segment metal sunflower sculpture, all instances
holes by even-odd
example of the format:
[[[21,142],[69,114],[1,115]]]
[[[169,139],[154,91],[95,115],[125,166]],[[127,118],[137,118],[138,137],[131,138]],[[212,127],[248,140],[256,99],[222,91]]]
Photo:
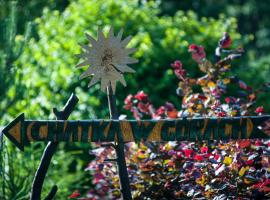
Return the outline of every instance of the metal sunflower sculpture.
[[[81,79],[91,76],[93,76],[88,86],[90,87],[97,83],[97,82],[101,81],[101,90],[105,92],[107,87],[111,84],[113,92],[115,94],[116,84],[118,80],[126,87],[126,83],[123,74],[126,72],[130,72],[134,73],[135,71],[127,65],[130,64],[137,63],[137,59],[130,57],[129,54],[134,53],[136,49],[134,48],[125,48],[132,38],[133,37],[129,36],[123,40],[122,39],[123,30],[121,29],[119,33],[115,37],[114,33],[113,28],[110,28],[109,35],[105,37],[101,29],[98,29],[98,35],[96,41],[93,37],[86,33],[86,36],[90,43],[90,45],[81,45],[83,49],[82,53],[77,56],[84,60],[75,67],[82,67],[86,65],[89,65],[88,69],[80,76],[80,80]]]

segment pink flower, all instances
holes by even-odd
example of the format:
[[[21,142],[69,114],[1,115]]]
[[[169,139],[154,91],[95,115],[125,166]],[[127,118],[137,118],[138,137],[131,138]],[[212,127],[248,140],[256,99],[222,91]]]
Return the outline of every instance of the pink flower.
[[[148,96],[142,91],[138,92],[135,96],[135,98],[139,100],[139,101],[146,102],[148,101]]]
[[[177,60],[175,62],[170,65],[175,69],[182,69],[182,65],[181,61]]]
[[[206,55],[206,54],[203,47],[202,46],[194,45],[196,44],[191,44],[188,49],[189,53],[190,51],[192,55],[192,57],[197,63],[201,64],[203,59],[205,59]]]
[[[264,111],[264,110],[263,106],[260,106],[256,108],[255,112],[259,114],[263,113]]]

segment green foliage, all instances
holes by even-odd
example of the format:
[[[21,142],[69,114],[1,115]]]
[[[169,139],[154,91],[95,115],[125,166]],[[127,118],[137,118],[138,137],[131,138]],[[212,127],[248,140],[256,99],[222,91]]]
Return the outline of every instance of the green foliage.
[[[0,119],[4,116],[6,110],[11,107],[15,103],[21,99],[23,92],[23,87],[21,84],[22,77],[20,73],[17,73],[20,69],[14,65],[15,61],[20,57],[24,47],[29,37],[30,31],[30,24],[28,24],[24,36],[17,35],[17,8],[15,2],[11,2],[9,5],[10,11],[8,15],[5,19],[0,21],[0,68],[0,78],[1,82],[0,87]],[[1,185],[0,192],[0,199],[22,199],[26,197],[27,193],[26,189],[30,183],[28,168],[24,168],[25,171],[23,176],[16,176],[16,159],[18,158],[16,152],[13,147],[10,146],[3,143],[1,135],[0,136],[0,177],[1,175],[0,184]],[[20,164],[21,167],[25,167],[27,163],[26,161],[21,161]],[[0,123],[2,125],[2,119]]]
[[[178,11],[174,16],[165,16],[160,13],[159,5],[155,2],[139,3],[143,1],[123,0],[114,1],[110,0],[82,0],[74,1],[62,12],[65,7],[53,1],[20,1],[20,5],[24,2],[28,9],[23,9],[19,12],[29,12],[24,20],[20,17],[19,26],[25,23],[25,19],[32,19],[36,16],[40,16],[40,11],[46,3],[49,8],[45,10],[41,18],[36,20],[36,35],[29,42],[22,56],[13,64],[17,57],[12,58],[12,65],[6,65],[6,58],[11,55],[17,55],[25,39],[21,36],[16,36],[15,29],[8,34],[15,36],[11,40],[3,39],[1,34],[1,50],[0,54],[1,66],[0,74],[10,85],[0,83],[0,87],[5,91],[4,99],[0,99],[0,109],[6,111],[0,113],[5,115],[0,119],[2,124],[24,111],[27,118],[37,118],[50,119],[54,117],[51,111],[53,107],[60,107],[74,90],[80,99],[78,109],[71,115],[75,119],[83,119],[107,116],[107,104],[105,95],[99,91],[99,85],[88,90],[87,86],[88,80],[79,81],[79,76],[82,72],[74,67],[78,61],[74,55],[80,52],[79,43],[87,43],[83,32],[87,32],[95,36],[98,26],[104,27],[108,30],[111,24],[117,31],[123,27],[125,36],[130,34],[136,36],[130,45],[139,48],[135,55],[139,59],[139,63],[133,66],[137,73],[126,76],[128,85],[126,89],[119,85],[117,89],[119,108],[126,96],[130,93],[134,93],[141,89],[152,94],[153,103],[158,106],[168,99],[179,106],[179,99],[174,94],[177,87],[173,71],[167,65],[176,59],[189,60],[190,56],[186,50],[189,43],[203,44],[207,50],[208,55],[213,52],[217,41],[223,31],[227,31],[236,40],[240,39],[240,35],[236,33],[237,23],[236,18],[227,18],[222,14],[216,19],[205,17],[200,18],[193,12]],[[87,181],[81,181],[80,185],[72,184],[83,178],[80,169],[87,163],[89,158],[82,158],[83,152],[68,148],[62,147],[53,159],[51,168],[45,183],[44,195],[47,194],[52,185],[57,184],[60,188],[57,194],[57,199],[67,199],[68,191],[78,188],[83,188]],[[12,190],[6,190],[7,199],[12,199],[15,189],[25,185],[20,193],[22,197],[29,194],[32,176],[38,165],[43,145],[38,144],[26,150],[25,154],[18,153],[8,145],[6,150],[14,152],[10,156],[24,159],[15,159],[14,168],[19,167],[23,169],[8,171],[6,175],[15,184]],[[195,65],[191,62],[185,63],[191,76],[199,75]],[[6,7],[2,7],[0,20],[6,16],[3,11]],[[260,69],[260,62],[251,65]],[[52,11],[51,8],[58,8],[62,11]],[[7,23],[11,27],[16,28],[15,24]],[[265,60],[264,65],[267,70],[267,60]],[[7,74],[3,69],[11,69]],[[256,57],[254,53],[247,58]],[[6,51],[7,46],[13,51]],[[25,182],[16,182],[20,179]],[[254,70],[255,75],[259,70]],[[262,74],[266,79],[266,74]],[[20,28],[20,32],[24,29]]]
[[[117,89],[118,98],[121,103],[128,92],[133,93],[139,88],[152,93],[155,105],[160,105],[170,94],[174,93],[177,86],[174,85],[175,79],[171,70],[167,68],[168,64],[180,57],[183,59],[190,56],[186,50],[191,41],[198,44],[204,43],[208,53],[213,52],[216,45],[216,41],[221,35],[223,31],[228,31],[233,38],[239,39],[240,35],[236,33],[237,24],[234,18],[227,19],[223,16],[216,20],[211,18],[206,18],[198,19],[197,15],[193,12],[189,12],[185,13],[179,10],[173,17],[165,16],[159,16],[159,8],[156,2],[139,3],[139,1],[101,1],[79,0],[70,4],[63,13],[56,11],[52,12],[45,10],[42,17],[36,21],[39,39],[32,39],[17,65],[24,68],[23,73],[23,79],[24,85],[27,89],[24,100],[17,103],[15,107],[9,109],[9,113],[13,115],[19,110],[23,110],[26,105],[32,105],[25,110],[27,117],[39,116],[48,118],[51,108],[69,96],[71,92],[75,90],[80,99],[80,105],[78,111],[73,115],[75,118],[104,117],[107,112],[106,98],[99,90],[99,85],[89,90],[87,87],[88,80],[79,81],[78,75],[82,73],[74,67],[78,61],[74,55],[80,52],[78,43],[87,43],[83,33],[88,31],[91,35],[95,35],[98,26],[105,27],[107,30],[111,24],[118,31],[122,26],[125,30],[125,36],[130,34],[135,36],[130,46],[135,46],[139,50],[134,54],[140,61],[133,68],[138,72],[134,75],[126,75],[128,88],[126,89],[119,85]],[[194,64],[188,63],[185,65],[190,66],[192,75],[197,73]],[[96,111],[97,108],[103,112],[94,113],[91,105]],[[172,97],[171,101],[175,102],[179,101],[176,97]]]
[[[21,74],[19,73],[20,69],[17,65],[15,68],[14,62],[20,57],[25,46],[25,42],[29,39],[30,29],[30,23],[28,23],[24,36],[17,35],[17,29],[16,22],[17,24],[16,2],[11,2],[10,5],[10,12],[9,16],[2,21],[0,21],[1,32],[0,33],[0,78],[1,82],[0,87],[0,110],[6,110],[12,106],[17,101],[21,99],[24,88],[21,84],[22,78]],[[0,111],[0,118],[6,113]]]
[[[4,200],[9,199],[21,199],[19,200],[26,199],[28,198],[29,185],[31,185],[31,180],[29,174],[32,174],[31,170],[33,166],[33,162],[27,162],[30,161],[22,158],[23,154],[16,154],[16,150],[14,149],[15,147],[11,145],[3,144],[3,147],[0,158],[1,164],[1,173],[0,186],[1,184],[0,193],[0,198]],[[18,169],[18,165],[20,169],[19,171]]]
[[[14,104],[24,102],[23,98],[27,98],[27,87],[22,83],[23,79],[23,72],[25,70],[24,65],[15,65],[15,62],[20,58],[21,54],[25,47],[30,36],[31,25],[28,22],[24,36],[17,34],[17,16],[18,16],[16,3],[11,1],[8,15],[4,20],[0,21],[1,30],[0,35],[0,78],[1,82],[0,87],[0,119],[1,117],[0,126],[12,116],[14,117],[17,113],[8,113],[9,108],[13,109]],[[45,145],[38,144],[34,145],[29,148],[26,148],[25,153],[18,152],[13,145],[6,141],[2,141],[2,134],[0,140],[0,200],[18,200],[29,199],[30,190],[34,174],[38,166]],[[58,193],[60,200],[61,194],[66,199],[64,194],[69,193],[69,188],[73,189],[72,185],[75,181],[81,185],[86,183],[87,179],[80,180],[83,174],[82,170],[90,159],[89,156],[82,156],[87,154],[88,145],[84,148],[81,144],[79,149],[75,145],[72,147],[66,147],[60,146],[59,150],[52,161],[52,170],[49,170],[48,176],[50,181],[45,181],[44,190],[43,195],[47,195],[53,185],[58,183],[62,188]],[[26,104],[22,104],[21,110],[16,110],[16,112],[21,112],[26,106]],[[63,174],[65,174],[65,179],[63,179]],[[62,101],[57,103],[61,105]]]
[[[9,7],[10,3],[15,2],[16,2],[18,10],[17,8],[16,12],[18,16],[20,16],[17,20],[18,31],[19,35],[25,31],[25,24],[29,21],[33,21],[36,17],[40,17],[42,13],[42,10],[46,7],[52,10],[56,9],[62,11],[68,4],[68,0],[56,0],[58,1],[50,0],[0,0],[0,20],[5,19],[6,17],[9,13],[11,9]]]
[[[17,73],[21,70],[15,64],[16,60],[20,57],[27,41],[29,39],[31,26],[28,22],[26,29],[24,36],[20,35],[17,35],[17,8],[15,2],[10,2],[9,7],[10,11],[5,19],[0,21],[0,78],[1,82],[0,87],[0,118],[4,117],[6,111],[22,98],[24,90],[25,89],[21,83],[22,79],[21,73]],[[16,160],[20,155],[16,154],[16,151],[10,146],[2,143],[2,139],[0,136],[0,175],[1,177],[0,182],[1,188],[0,199],[23,199],[27,194],[26,189],[30,182],[28,168],[24,168],[25,171],[23,176],[16,176]],[[26,161],[20,161],[20,166],[25,167],[27,163]],[[2,119],[0,123],[2,125]]]
[[[168,14],[172,15],[180,9],[185,11],[188,10],[193,10],[199,16],[219,18],[220,13],[224,13],[225,15],[237,18],[238,24],[238,29],[244,40],[249,42],[245,44],[245,49],[247,50],[247,54],[241,62],[236,72],[240,78],[248,82],[252,80],[252,86],[256,88],[260,87],[262,82],[270,81],[270,53],[269,55],[270,47],[270,29],[266,27],[270,27],[269,6],[269,1],[265,1],[247,0],[243,1],[235,0],[222,0],[218,1],[212,0],[206,0],[196,1],[198,0],[184,1],[172,0],[170,1],[161,1],[162,14]],[[270,109],[270,103],[264,100],[267,99],[267,95],[261,95],[258,99],[258,103],[265,105],[265,108]]]
[[[35,172],[38,166],[45,144],[32,144],[30,147],[26,148],[24,153],[20,152],[11,144],[6,141],[3,146],[0,158],[1,165],[5,167],[0,175],[1,175],[0,182],[0,200],[25,200],[29,199],[31,187]],[[42,199],[44,199],[49,192],[53,185],[57,185],[59,189],[56,196],[56,199],[67,199],[67,194],[78,187],[83,189],[85,185],[91,183],[90,174],[83,171],[87,164],[91,159],[87,154],[89,145],[77,147],[77,145],[65,146],[61,144],[53,158],[45,180],[42,192]]]

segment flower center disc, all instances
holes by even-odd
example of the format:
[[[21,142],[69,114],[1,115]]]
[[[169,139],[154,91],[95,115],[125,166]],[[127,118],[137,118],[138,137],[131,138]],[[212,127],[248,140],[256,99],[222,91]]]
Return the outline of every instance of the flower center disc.
[[[113,58],[112,51],[110,49],[106,49],[105,48],[104,53],[102,57],[101,65],[105,67],[104,68],[105,72],[106,72],[110,71],[110,66],[112,62],[112,56]]]

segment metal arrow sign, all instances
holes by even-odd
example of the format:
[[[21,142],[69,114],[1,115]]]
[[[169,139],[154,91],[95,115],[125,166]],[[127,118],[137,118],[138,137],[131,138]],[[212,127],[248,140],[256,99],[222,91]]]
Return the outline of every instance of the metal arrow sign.
[[[61,120],[24,120],[24,114],[20,114],[17,118],[4,128],[2,132],[21,150],[23,150],[25,145],[35,141],[48,141],[85,142],[111,142],[117,140],[117,133],[120,133],[123,142],[138,141],[180,141],[187,140],[191,141],[206,140],[219,140],[236,139],[259,138],[269,138],[270,136],[262,132],[258,127],[260,125],[265,121],[270,119],[270,115],[265,116],[224,118],[186,118],[170,120],[143,120],[139,121],[133,120],[82,120],[78,121],[68,120],[69,121]]]

